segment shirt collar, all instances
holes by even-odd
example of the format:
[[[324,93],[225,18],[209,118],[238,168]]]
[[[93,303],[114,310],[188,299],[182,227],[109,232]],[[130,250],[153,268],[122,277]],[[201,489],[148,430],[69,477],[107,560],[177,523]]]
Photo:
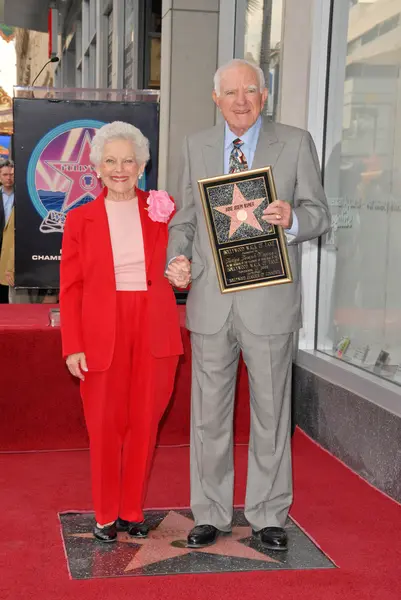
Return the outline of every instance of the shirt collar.
[[[255,152],[260,130],[262,125],[262,118],[263,117],[259,116],[255,123],[241,136],[241,140],[246,144]],[[232,144],[234,140],[238,138],[238,135],[234,134],[230,129],[226,121],[225,123],[225,149],[228,149]]]

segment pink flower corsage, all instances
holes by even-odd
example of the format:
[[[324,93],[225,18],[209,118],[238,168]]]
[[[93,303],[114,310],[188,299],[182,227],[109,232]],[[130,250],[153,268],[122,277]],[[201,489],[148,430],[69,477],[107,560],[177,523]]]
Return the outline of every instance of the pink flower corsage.
[[[175,207],[167,192],[162,190],[151,190],[148,197],[147,201],[148,207],[149,205],[148,211],[150,219],[155,222],[162,222],[167,223]]]

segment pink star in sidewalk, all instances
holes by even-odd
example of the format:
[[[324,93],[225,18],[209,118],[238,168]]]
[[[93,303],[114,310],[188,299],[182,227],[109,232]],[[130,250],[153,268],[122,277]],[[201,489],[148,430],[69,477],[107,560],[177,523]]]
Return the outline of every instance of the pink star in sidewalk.
[[[256,229],[263,231],[263,229],[256,217],[254,212],[266,198],[246,200],[236,184],[234,184],[233,200],[231,204],[213,208],[215,210],[231,218],[229,237],[230,239],[243,223],[245,223]]]
[[[196,553],[226,557],[254,560],[266,563],[282,564],[279,561],[242,543],[241,540],[251,537],[252,533],[250,526],[234,526],[230,535],[220,535],[214,545],[198,549],[185,547],[188,533],[194,525],[193,520],[174,511],[169,511],[165,517],[155,529],[151,529],[147,538],[143,539],[131,537],[126,533],[118,532],[117,544],[126,544],[132,547],[132,553],[127,564],[123,570],[128,573],[162,561]],[[96,544],[100,544],[94,538],[91,532],[71,534],[71,537],[91,540]]]
[[[99,195],[101,188],[100,184],[97,180],[94,170],[89,158],[91,143],[90,133],[86,131],[83,138],[76,161],[45,161],[51,168],[62,175],[70,182],[69,187],[64,199],[63,210],[67,210],[84,198],[88,196],[94,199]]]
[[[260,561],[276,563],[280,562],[238,542],[240,540],[251,536],[251,527],[234,527],[231,535],[219,537],[214,545],[198,550],[177,545],[171,545],[175,542],[185,541],[188,533],[194,524],[192,520],[174,511],[170,511],[156,529],[150,531],[147,539],[134,541],[143,545],[127,566],[125,571],[137,569],[164,560],[186,555],[194,552],[258,560]]]

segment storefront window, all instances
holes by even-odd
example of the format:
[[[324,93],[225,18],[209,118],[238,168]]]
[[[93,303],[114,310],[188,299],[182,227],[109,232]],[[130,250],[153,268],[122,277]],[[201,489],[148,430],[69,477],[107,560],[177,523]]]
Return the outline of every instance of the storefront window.
[[[161,0],[153,0],[147,4],[146,23],[146,34],[145,83],[145,87],[152,89],[160,89],[161,51]]]
[[[399,264],[401,251],[401,0],[377,0],[372,2],[354,0],[347,3],[334,3],[334,13],[326,139],[325,186],[333,217],[333,229],[323,242],[321,252],[318,333],[318,349],[401,385],[401,281]]]
[[[244,49],[243,54],[244,58],[259,65],[262,69],[265,75],[266,84],[269,90],[269,94],[265,109],[268,116],[274,120],[276,119],[279,97],[280,56],[281,48],[281,31],[283,4],[282,0],[246,0],[245,29]]]

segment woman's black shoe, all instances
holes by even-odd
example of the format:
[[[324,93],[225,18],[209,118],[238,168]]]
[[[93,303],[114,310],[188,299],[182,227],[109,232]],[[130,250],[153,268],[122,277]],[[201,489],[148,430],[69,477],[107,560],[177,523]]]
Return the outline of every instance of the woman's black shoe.
[[[93,532],[94,537],[100,541],[106,543],[115,542],[117,539],[117,532],[116,523],[104,527],[100,527],[96,524],[94,527]]]
[[[133,522],[122,519],[119,517],[117,520],[116,525],[117,531],[123,531],[128,533],[131,537],[142,538],[147,538],[149,531],[149,527],[143,522],[137,523],[139,522]]]

